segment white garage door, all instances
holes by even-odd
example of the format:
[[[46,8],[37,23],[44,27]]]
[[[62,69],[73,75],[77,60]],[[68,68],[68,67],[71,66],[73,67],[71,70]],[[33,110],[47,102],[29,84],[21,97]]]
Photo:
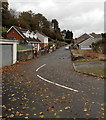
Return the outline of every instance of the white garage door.
[[[0,44],[0,47],[2,47],[2,53],[0,52],[0,56],[2,56],[2,67],[4,67],[4,66],[12,65],[13,62],[13,45],[12,44]],[[1,55],[2,54],[2,55]]]

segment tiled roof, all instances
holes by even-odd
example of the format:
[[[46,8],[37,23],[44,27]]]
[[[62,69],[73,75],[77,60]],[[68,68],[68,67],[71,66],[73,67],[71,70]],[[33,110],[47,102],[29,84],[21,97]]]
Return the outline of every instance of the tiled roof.
[[[77,38],[77,43],[80,43],[90,38],[96,38],[101,39],[102,37],[102,35],[100,34],[91,33],[91,34],[84,33],[84,34]]]
[[[84,34],[77,38],[77,43],[81,43],[81,42],[86,40],[90,38],[90,36],[86,33],[84,33]]]
[[[29,38],[24,35],[23,33],[28,31],[28,30],[20,27],[14,26],[12,26],[16,28],[14,29],[17,29],[21,36],[22,35],[27,41],[40,42],[41,42],[37,37],[37,39],[29,37]],[[34,31],[34,33],[35,33],[35,32]]]
[[[37,42],[41,42],[37,37],[37,39],[29,37],[30,38],[26,38],[30,43],[30,41]]]
[[[100,34],[90,33],[92,34],[89,34],[95,38],[102,38],[102,35]]]
[[[38,30],[35,31],[42,35],[46,37],[49,37],[47,36],[42,32],[39,32]]]
[[[37,39],[33,38],[36,42],[41,42],[37,37]]]

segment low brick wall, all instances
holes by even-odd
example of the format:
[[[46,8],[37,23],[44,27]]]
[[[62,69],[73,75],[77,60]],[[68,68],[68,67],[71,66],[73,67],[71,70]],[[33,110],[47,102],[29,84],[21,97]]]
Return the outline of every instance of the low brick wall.
[[[34,58],[34,51],[32,50],[21,50],[17,52],[17,60],[20,61],[26,61]]]

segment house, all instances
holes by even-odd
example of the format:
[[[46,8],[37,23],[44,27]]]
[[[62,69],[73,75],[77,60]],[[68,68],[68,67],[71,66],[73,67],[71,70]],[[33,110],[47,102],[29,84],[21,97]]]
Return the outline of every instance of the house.
[[[92,49],[91,46],[93,45],[91,44],[99,41],[103,39],[102,38],[101,34],[97,34],[93,33],[89,34],[85,33],[84,34],[77,38],[76,41],[76,45],[77,45],[79,49]]]
[[[14,26],[12,26],[7,32],[7,38],[9,39],[18,40],[19,43],[24,43],[27,42],[25,43],[32,45],[38,52],[40,48],[40,42],[41,42],[38,38],[35,32],[27,30],[28,29],[24,29],[20,27]]]
[[[48,46],[48,38],[44,33],[36,31],[37,38],[41,41],[40,45],[41,47],[45,47]]]

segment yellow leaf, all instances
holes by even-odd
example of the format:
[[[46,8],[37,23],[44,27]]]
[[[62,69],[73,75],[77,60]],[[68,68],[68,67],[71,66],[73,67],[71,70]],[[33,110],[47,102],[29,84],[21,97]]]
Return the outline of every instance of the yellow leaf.
[[[104,111],[104,108],[101,108],[102,111]]]
[[[28,117],[25,117],[25,119],[28,119]]]
[[[104,104],[101,104],[101,106],[104,106]]]
[[[43,118],[44,118],[44,115],[41,115],[38,117]]]
[[[90,114],[88,113],[85,115],[90,116]]]
[[[41,115],[43,115],[43,112],[38,113]]]
[[[29,116],[29,114],[26,114],[26,116]]]
[[[58,115],[56,114],[58,113],[54,113],[54,116]]]
[[[65,107],[65,110],[67,110],[71,108],[72,107],[69,106]]]
[[[87,108],[84,108],[85,113],[87,110]]]
[[[61,113],[63,110],[60,110]]]

